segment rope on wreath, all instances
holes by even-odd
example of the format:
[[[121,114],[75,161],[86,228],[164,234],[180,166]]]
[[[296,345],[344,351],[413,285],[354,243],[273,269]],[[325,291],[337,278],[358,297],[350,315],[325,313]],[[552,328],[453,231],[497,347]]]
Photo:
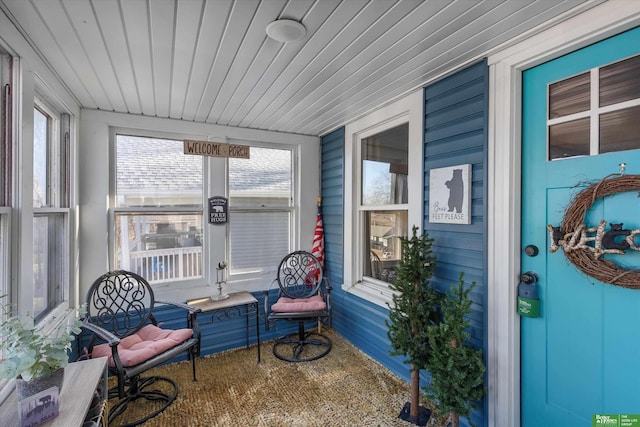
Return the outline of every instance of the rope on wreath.
[[[560,228],[565,242],[570,235],[575,238],[574,231],[584,227],[585,216],[587,211],[594,204],[596,200],[614,194],[631,191],[640,191],[640,175],[613,174],[605,177],[595,184],[584,189],[575,196],[566,210]],[[568,260],[584,273],[602,282],[631,289],[640,289],[640,269],[624,269],[608,260],[599,258],[603,253],[598,254],[593,247],[575,247],[564,253]]]

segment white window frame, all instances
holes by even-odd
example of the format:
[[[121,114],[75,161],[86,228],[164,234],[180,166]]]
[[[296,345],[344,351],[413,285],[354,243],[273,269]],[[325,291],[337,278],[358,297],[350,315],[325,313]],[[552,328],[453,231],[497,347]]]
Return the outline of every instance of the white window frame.
[[[10,234],[11,227],[12,215],[11,208],[9,207],[0,206],[0,265],[6,266],[0,272],[0,296],[5,295],[9,295],[10,291],[9,282],[10,284],[11,260],[11,232]],[[10,302],[4,297],[0,302],[3,305]]]
[[[37,80],[33,103],[33,109],[38,109],[48,117],[48,136],[51,140],[47,143],[47,163],[50,168],[47,172],[47,181],[52,188],[47,190],[48,197],[46,206],[33,207],[32,224],[36,217],[49,217],[61,215],[63,219],[62,242],[57,247],[61,253],[56,255],[56,261],[61,263],[59,272],[54,281],[48,280],[48,285],[57,283],[60,287],[58,301],[49,302],[48,307],[40,314],[36,318],[39,323],[52,316],[56,317],[60,309],[69,309],[70,287],[73,282],[71,278],[71,256],[73,236],[71,222],[71,194],[73,186],[71,166],[72,152],[71,145],[67,150],[63,148],[64,141],[61,132],[61,115],[66,112],[50,101],[43,83],[39,85]],[[61,182],[62,175],[69,177],[68,188],[63,188]],[[71,135],[73,126],[73,122],[70,117],[69,130]],[[33,200],[31,192],[25,200]],[[52,295],[51,289],[48,289],[48,295]],[[26,311],[33,312],[33,307]],[[30,170],[33,175],[33,165]],[[35,294],[32,289],[32,299]],[[31,241],[32,253],[34,248]],[[66,155],[68,159],[61,159]]]
[[[206,201],[209,197],[224,195],[229,198],[228,183],[228,162],[226,158],[205,156],[203,167],[203,231],[205,243],[203,247],[203,278],[169,283],[152,284],[158,299],[175,299],[186,300],[214,294],[217,290],[216,279],[217,281],[216,267],[219,261],[229,259],[229,226],[211,225],[207,222],[208,207]],[[111,127],[109,131],[110,135],[110,165],[108,219],[108,265],[111,270],[114,265],[115,243],[115,212],[124,212],[141,211],[136,208],[116,208],[115,199],[115,139],[117,134],[152,138],[169,139],[180,141],[185,139],[196,140],[210,140],[209,136],[158,131],[154,131],[125,127]],[[295,248],[300,224],[300,197],[301,175],[299,164],[300,160],[299,156],[300,150],[298,145],[255,141],[227,138],[226,143],[276,149],[290,150],[292,157],[292,202],[288,208],[277,208],[291,212],[291,217],[289,243],[291,248]],[[273,272],[261,272],[253,274],[241,274],[235,275],[226,273],[226,284],[223,291],[230,292],[242,290],[252,292],[264,290],[273,277]],[[181,208],[163,209],[163,212],[179,212]],[[230,207],[230,216],[236,210]],[[150,208],[143,208],[145,212],[153,210]],[[194,208],[185,208],[192,212]],[[273,265],[276,271],[278,265]]]
[[[251,212],[255,213],[264,212],[285,212],[289,213],[289,242],[288,240],[289,252],[294,247],[294,243],[298,221],[297,197],[299,184],[297,169],[298,148],[296,146],[285,144],[274,145],[260,144],[246,142],[243,144],[261,148],[288,151],[291,153],[291,185],[290,202],[288,206],[276,207],[234,207],[230,201],[229,212],[230,217],[235,212]],[[256,290],[264,288],[264,281],[273,279],[279,265],[273,265],[271,269],[264,271],[259,271],[254,273],[234,272],[230,269],[227,277],[230,283],[235,282],[239,284],[245,281],[245,286],[249,286],[251,290]],[[229,169],[227,160],[227,167],[225,175],[225,181],[227,185],[225,193],[231,202],[231,198],[228,186]],[[227,242],[231,243],[230,228],[228,226],[226,236]],[[225,260],[230,260],[230,253],[227,248]],[[260,287],[251,286],[256,283]]]
[[[13,93],[15,78],[10,72],[10,64],[13,60],[5,50],[0,45],[0,80],[1,100],[5,95],[5,84],[9,85],[11,92],[8,99],[0,107],[0,115],[8,106],[12,107],[14,111],[6,111],[5,117],[6,121],[0,124],[0,132],[4,132],[0,139],[0,265],[4,266],[0,272],[0,296],[5,295],[8,296],[0,300],[0,304],[6,304],[12,302],[10,298],[10,280],[13,267],[11,253],[12,235],[11,231],[13,198],[12,199],[13,187],[9,185],[15,180],[15,168],[9,162],[13,160],[13,141],[8,139],[14,124],[11,120],[15,113],[15,97]],[[2,159],[2,154],[7,156],[5,165]],[[1,143],[6,138],[6,146]]]
[[[423,91],[420,89],[403,98],[345,126],[345,157],[344,238],[344,279],[343,290],[363,298],[373,303],[386,308],[392,303],[393,292],[388,283],[363,276],[362,263],[363,209],[360,209],[361,167],[360,149],[362,139],[405,123],[409,123],[408,166],[408,233],[414,225],[418,227],[418,233],[422,229],[423,221],[423,140]],[[376,210],[395,209],[398,205],[376,206]],[[363,210],[371,210],[367,206]]]
[[[110,138],[111,147],[110,152],[111,159],[110,166],[109,229],[109,249],[108,253],[109,261],[109,269],[114,270],[115,264],[116,214],[151,214],[155,213],[162,214],[190,214],[198,211],[198,207],[186,207],[176,206],[163,208],[153,207],[116,207],[116,166],[117,161],[116,150],[116,139],[118,135],[122,135],[146,138],[164,139],[178,141],[185,139],[194,139],[193,136],[179,136],[172,134],[160,132],[144,131],[134,129],[112,128]],[[153,289],[166,290],[171,289],[171,292],[200,285],[211,280],[210,271],[211,262],[208,250],[209,233],[205,231],[207,227],[205,198],[201,197],[201,204],[203,223],[203,232],[205,236],[205,243],[202,247],[202,264],[203,276],[199,278],[170,282],[152,283]],[[203,161],[203,183],[202,194],[208,194],[208,161]]]

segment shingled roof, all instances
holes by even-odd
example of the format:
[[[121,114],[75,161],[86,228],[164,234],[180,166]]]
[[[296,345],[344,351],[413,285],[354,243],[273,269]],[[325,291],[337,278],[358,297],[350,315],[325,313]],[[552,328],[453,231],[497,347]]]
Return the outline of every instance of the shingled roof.
[[[124,135],[117,135],[117,163],[116,168],[118,187],[117,194],[176,193],[201,192],[203,163],[201,156],[183,154],[183,146],[181,141],[177,141]],[[279,150],[251,147],[251,159],[230,159],[229,189],[237,194],[249,195],[259,193],[290,193],[291,165],[288,156],[279,155]]]

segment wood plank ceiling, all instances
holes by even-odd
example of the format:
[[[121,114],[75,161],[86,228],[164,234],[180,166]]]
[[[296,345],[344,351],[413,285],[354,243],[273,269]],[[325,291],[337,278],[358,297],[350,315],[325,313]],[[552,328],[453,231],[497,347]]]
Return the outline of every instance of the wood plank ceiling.
[[[592,7],[604,0],[261,0],[0,0],[0,9],[16,24],[39,54],[53,69],[83,108],[179,119],[190,121],[313,135],[322,135],[413,90],[453,69],[459,68],[499,48],[516,42],[554,23]],[[278,18],[292,19],[303,23],[308,32],[302,40],[288,43],[277,42],[266,35],[265,27]]]

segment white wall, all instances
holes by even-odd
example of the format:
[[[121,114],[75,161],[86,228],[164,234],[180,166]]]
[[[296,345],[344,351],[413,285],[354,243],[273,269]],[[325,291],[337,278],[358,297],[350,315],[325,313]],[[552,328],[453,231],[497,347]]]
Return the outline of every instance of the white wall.
[[[79,149],[79,171],[80,191],[79,195],[80,221],[80,295],[84,295],[94,280],[108,270],[108,226],[109,167],[110,147],[109,140],[111,127],[143,130],[155,135],[161,134],[178,139],[188,138],[204,140],[225,137],[229,140],[239,140],[248,145],[252,141],[265,143],[294,145],[298,147],[297,173],[300,178],[297,197],[300,221],[300,229],[295,231],[295,248],[311,250],[317,210],[316,202],[320,189],[320,139],[316,137],[205,124],[91,110],[81,110]],[[161,289],[156,292],[159,298],[183,300],[202,296],[203,287],[192,287],[177,294],[169,289]],[[248,284],[250,290],[263,289],[268,283]],[[223,259],[224,254],[214,254],[212,259]]]

